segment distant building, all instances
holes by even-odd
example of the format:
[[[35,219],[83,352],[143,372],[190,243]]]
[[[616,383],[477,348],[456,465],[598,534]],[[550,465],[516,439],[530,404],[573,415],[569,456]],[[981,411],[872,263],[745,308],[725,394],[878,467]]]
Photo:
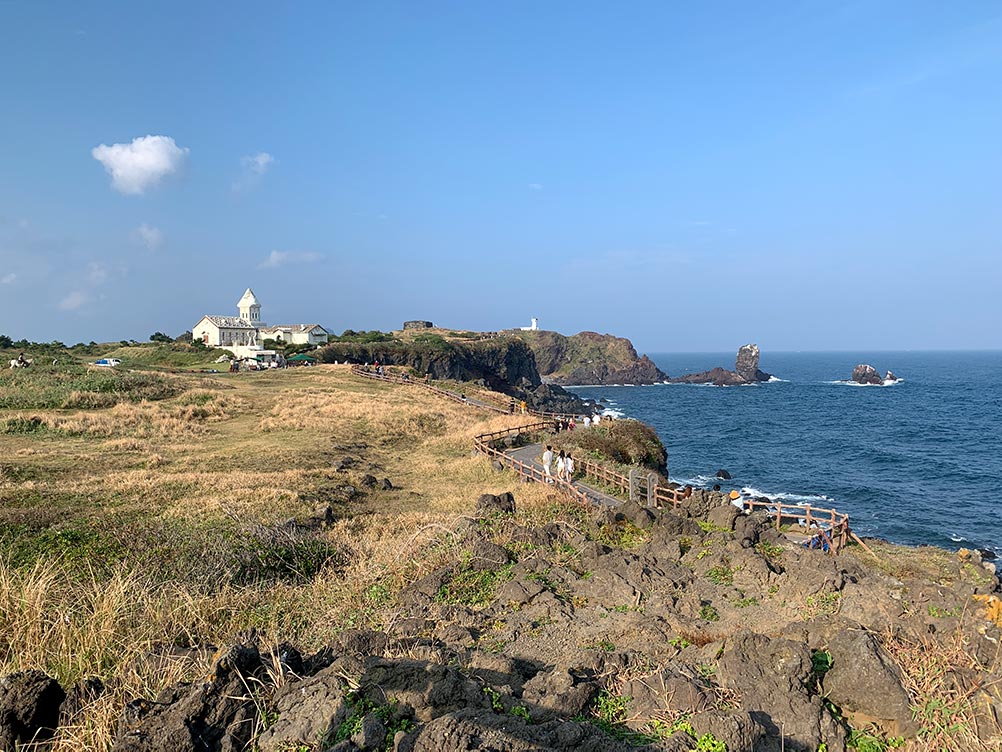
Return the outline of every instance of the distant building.
[[[317,345],[326,344],[330,333],[319,324],[278,324],[270,326],[263,326],[258,329],[261,340],[272,339],[284,343]]]
[[[237,304],[239,315],[235,317],[222,315],[205,315],[192,329],[193,340],[202,342],[207,346],[228,349],[237,357],[269,361],[276,358],[276,351],[263,349],[260,344],[264,339],[272,339],[286,343],[318,345],[327,343],[328,331],[318,324],[296,324],[268,326],[261,321],[261,305],[251,288],[247,289]]]
[[[531,317],[531,325],[528,327],[520,327],[521,331],[538,331],[538,319],[535,317]]]

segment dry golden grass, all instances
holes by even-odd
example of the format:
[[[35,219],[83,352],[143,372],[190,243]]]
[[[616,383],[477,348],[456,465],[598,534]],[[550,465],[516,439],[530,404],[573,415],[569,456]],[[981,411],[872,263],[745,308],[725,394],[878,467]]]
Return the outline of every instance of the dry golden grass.
[[[901,631],[889,632],[883,636],[882,644],[902,670],[903,685],[909,694],[916,719],[922,729],[918,739],[909,743],[908,749],[921,750],[932,749],[953,752],[987,752],[1002,749],[1002,729],[989,705],[1002,699],[998,685],[981,685],[979,678],[1000,665],[999,648],[986,666],[970,651],[963,627],[959,625],[951,635],[938,637],[909,635]]]
[[[91,566],[85,558],[41,552],[29,565],[0,558],[0,673],[40,667],[67,686],[90,674],[116,680],[115,689],[58,732],[55,750],[108,749],[124,703],[205,671],[204,661],[157,659],[171,645],[225,644],[253,626],[277,640],[292,639],[307,650],[320,647],[349,625],[383,626],[394,617],[388,606],[399,587],[457,556],[449,532],[469,512],[479,494],[515,490],[523,521],[543,520],[553,513],[553,491],[541,485],[519,485],[515,475],[494,472],[486,458],[471,455],[473,435],[525,423],[525,417],[500,415],[455,403],[413,386],[363,382],[343,367],[327,366],[279,373],[220,375],[221,390],[201,379],[179,397],[158,402],[122,403],[101,409],[33,411],[47,430],[3,437],[11,460],[0,466],[0,506],[9,510],[0,523],[36,519],[38,540],[69,525],[127,527],[116,538],[128,541],[128,525],[156,520],[241,531],[312,513],[311,498],[321,489],[341,483],[357,484],[362,473],[391,478],[395,488],[375,491],[335,511],[339,519],[322,535],[338,555],[328,570],[308,581],[240,587],[225,584],[208,592],[202,583],[157,580],[128,557],[112,566]],[[349,453],[358,463],[347,473],[334,472],[331,462]]]

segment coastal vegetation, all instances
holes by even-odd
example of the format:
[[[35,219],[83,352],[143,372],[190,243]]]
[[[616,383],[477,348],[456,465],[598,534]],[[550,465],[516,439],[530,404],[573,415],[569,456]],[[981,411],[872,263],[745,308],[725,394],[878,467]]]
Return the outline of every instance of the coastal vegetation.
[[[787,719],[828,748],[988,750],[1000,737],[987,716],[998,674],[997,629],[982,606],[999,582],[975,555],[874,543],[833,558],[805,549],[711,493],[698,492],[678,514],[654,514],[628,503],[617,513],[585,508],[542,484],[523,484],[470,452],[472,436],[520,425],[527,418],[480,411],[411,386],[359,380],[345,365],[234,374],[171,373],[150,367],[100,370],[65,362],[53,367],[4,371],[0,389],[0,675],[40,668],[67,688],[96,675],[107,687],[59,725],[54,749],[113,749],[126,702],[171,694],[181,681],[224,682],[227,646],[256,638],[263,662],[250,674],[254,743],[273,750],[296,712],[281,703],[285,688],[343,671],[352,679],[323,738],[362,740],[364,728],[380,729],[378,748],[428,722],[367,689],[365,679],[406,670],[417,660],[468,703],[531,735],[556,719],[610,749],[676,743],[699,749],[743,749],[737,741],[763,731],[739,712],[747,703],[777,701],[759,690],[774,685],[756,675],[770,655],[785,667],[775,693],[790,679],[801,714]],[[583,455],[663,466],[663,446],[645,425],[616,420],[591,431],[562,432],[553,437]],[[852,704],[857,676],[848,666],[872,668],[898,709],[899,722]],[[371,655],[361,673],[335,662],[329,674],[278,659],[291,643],[304,655]],[[508,399],[468,382],[450,387],[496,405]],[[432,702],[409,694],[412,707]],[[315,735],[303,749],[322,749]],[[495,495],[513,491],[511,505]]]

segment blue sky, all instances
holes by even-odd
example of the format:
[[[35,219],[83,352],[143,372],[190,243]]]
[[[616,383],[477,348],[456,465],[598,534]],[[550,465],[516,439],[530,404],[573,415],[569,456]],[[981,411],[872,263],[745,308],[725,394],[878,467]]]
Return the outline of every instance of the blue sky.
[[[414,317],[452,327],[491,330],[529,323],[567,333],[590,330],[629,336],[642,351],[732,350],[750,340],[767,350],[1002,348],[1002,7],[991,2],[709,3],[473,2],[131,3],[0,2],[0,333],[42,341],[145,340],[155,329],[178,335],[206,313],[231,313],[247,285],[256,291],[268,323],[319,322],[333,329],[391,329]]]

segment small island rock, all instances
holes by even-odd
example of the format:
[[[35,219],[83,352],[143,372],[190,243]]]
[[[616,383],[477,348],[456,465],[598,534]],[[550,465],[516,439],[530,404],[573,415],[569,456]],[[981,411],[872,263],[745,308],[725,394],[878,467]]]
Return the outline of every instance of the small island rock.
[[[852,378],[852,382],[860,384],[873,385],[883,385],[883,380],[874,367],[868,364],[859,364],[853,369]]]
[[[736,359],[734,372],[721,367],[717,367],[705,372],[690,374],[670,379],[671,383],[709,384],[720,386],[730,386],[769,381],[772,376],[758,369],[760,352],[758,346],[754,344],[747,344],[739,348]]]

